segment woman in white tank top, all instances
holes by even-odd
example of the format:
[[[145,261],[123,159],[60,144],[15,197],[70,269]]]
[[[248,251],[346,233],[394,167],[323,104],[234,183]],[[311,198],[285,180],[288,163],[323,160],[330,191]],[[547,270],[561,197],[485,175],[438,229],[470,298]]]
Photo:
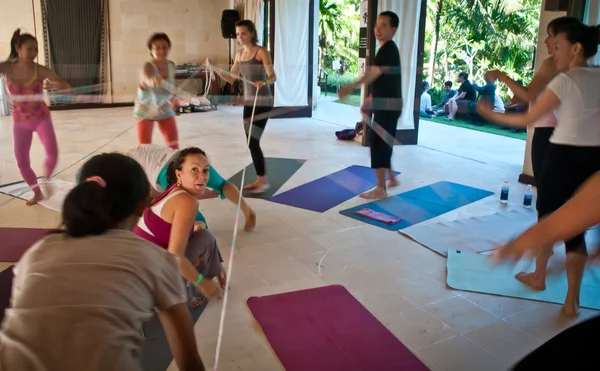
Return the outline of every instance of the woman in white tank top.
[[[546,89],[532,105],[529,113],[508,115],[495,113],[481,101],[477,108],[479,113],[489,120],[506,126],[526,127],[553,111],[557,119],[557,125],[550,139],[550,143],[542,166],[538,191],[537,207],[540,219],[549,215],[561,207],[590,176],[600,170],[600,69],[589,66],[587,60],[597,54],[600,35],[598,26],[590,27],[573,17],[565,17],[556,22],[555,48],[553,58],[560,73],[549,83]],[[584,233],[565,242],[567,253],[567,268],[568,290],[562,310],[569,316],[577,316],[579,305],[579,292],[587,255]],[[545,289],[545,275],[538,283],[537,289]]]

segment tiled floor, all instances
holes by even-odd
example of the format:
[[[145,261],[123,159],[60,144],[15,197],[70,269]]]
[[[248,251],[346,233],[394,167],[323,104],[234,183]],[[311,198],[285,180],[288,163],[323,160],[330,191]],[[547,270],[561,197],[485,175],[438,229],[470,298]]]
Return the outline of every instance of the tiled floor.
[[[244,303],[249,296],[273,294],[332,284],[342,284],[405,344],[433,370],[504,370],[529,351],[572,323],[558,319],[560,306],[556,305],[449,290],[445,284],[445,259],[396,233],[373,227],[340,215],[338,211],[360,203],[357,197],[322,214],[259,200],[248,200],[258,215],[258,226],[253,233],[239,232],[219,370],[283,370]],[[394,153],[394,167],[401,172],[401,186],[394,192],[402,192],[441,180],[451,181],[497,191],[505,178],[511,181],[511,207],[519,207],[525,187],[515,182],[521,170],[525,142],[422,121],[419,146],[397,146]],[[281,190],[286,190],[351,165],[369,165],[368,150],[354,143],[336,141],[334,132],[342,127],[352,127],[358,118],[356,108],[321,100],[314,119],[271,120],[262,141],[266,156],[307,159],[306,163]],[[92,151],[123,151],[135,146],[136,140],[130,108],[53,112],[60,148],[59,179],[72,180],[78,165],[73,164]],[[241,123],[241,107],[222,106],[217,112],[183,115],[178,118],[182,146],[196,145],[206,150],[214,166],[226,178],[250,162]],[[59,223],[59,214],[39,206],[27,208],[23,202],[0,195],[0,226],[53,227]],[[213,199],[202,201],[202,208],[227,260],[229,256],[236,208],[227,202]],[[208,367],[213,366],[222,302],[212,302],[195,326],[202,357]],[[12,152],[11,120],[0,117],[0,184],[20,180]],[[492,213],[500,207],[496,197],[491,197],[437,218],[448,220]],[[41,169],[43,149],[36,140],[32,150],[32,162],[37,172]],[[583,310],[581,318],[589,317],[595,312]],[[157,131],[154,142],[163,143]]]

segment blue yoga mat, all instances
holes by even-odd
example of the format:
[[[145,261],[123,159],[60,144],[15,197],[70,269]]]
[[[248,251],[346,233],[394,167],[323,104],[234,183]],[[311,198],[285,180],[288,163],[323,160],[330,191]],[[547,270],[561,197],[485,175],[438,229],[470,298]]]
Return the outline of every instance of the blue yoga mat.
[[[501,264],[497,266],[493,265],[490,256],[465,252],[450,250],[447,257],[447,283],[449,287],[459,290],[483,293],[560,304],[564,303],[567,290],[566,272],[548,275],[546,279],[546,290],[538,291],[532,289],[515,278],[516,274],[523,271],[532,271],[536,264],[532,261],[522,260],[516,264]],[[580,299],[580,306],[591,309],[600,310],[600,266],[587,265],[581,284]]]
[[[318,212],[324,212],[376,186],[377,183],[373,169],[366,167],[353,165],[344,169],[297,187],[270,198],[268,200],[278,203]],[[396,176],[400,173],[395,172]]]
[[[494,194],[493,192],[475,188],[450,182],[443,181],[380,200],[375,201],[340,211],[341,214],[388,230],[397,231],[443,214]],[[395,224],[390,225],[357,215],[354,212],[367,208],[385,214],[403,219]]]

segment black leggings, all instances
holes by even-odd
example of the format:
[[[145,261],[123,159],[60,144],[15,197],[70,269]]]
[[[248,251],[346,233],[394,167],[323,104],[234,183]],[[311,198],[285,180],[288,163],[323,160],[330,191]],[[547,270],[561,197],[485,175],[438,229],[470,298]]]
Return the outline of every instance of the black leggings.
[[[598,336],[600,333],[600,316],[598,316],[580,323],[560,333],[548,341],[521,360],[512,370],[517,371],[575,370],[589,371],[598,369]]]
[[[249,147],[252,159],[256,172],[257,176],[264,176],[266,173],[265,161],[263,153],[260,147],[260,140],[267,123],[272,107],[270,106],[256,106],[254,114],[254,120],[252,126],[252,135],[249,142]],[[252,105],[245,105],[243,110],[244,126],[247,140],[248,138],[253,107]]]
[[[600,147],[580,147],[550,143],[548,147],[539,177],[537,208],[540,219],[556,211],[565,204],[588,178],[600,170]],[[586,247],[583,233],[565,242],[567,251],[575,251],[586,254]]]
[[[533,175],[537,186],[539,187],[541,171],[542,171],[542,166],[545,160],[550,141],[549,141],[554,131],[554,127],[536,127],[533,134],[531,150],[531,155]]]
[[[397,123],[400,116],[398,114],[386,112],[381,114],[375,113],[373,117],[374,127],[369,126],[368,135],[368,140],[370,148],[371,162],[371,168],[375,169],[380,168],[391,169],[391,160],[397,127]]]

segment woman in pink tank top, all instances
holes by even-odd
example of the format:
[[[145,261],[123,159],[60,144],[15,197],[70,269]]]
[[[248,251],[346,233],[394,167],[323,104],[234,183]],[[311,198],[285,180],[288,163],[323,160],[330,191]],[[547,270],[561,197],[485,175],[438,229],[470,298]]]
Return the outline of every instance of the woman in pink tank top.
[[[11,39],[11,52],[7,61],[0,64],[0,74],[6,76],[6,86],[10,96],[13,121],[14,152],[21,175],[34,194],[33,198],[27,201],[27,205],[33,205],[45,198],[37,182],[37,176],[31,167],[30,152],[34,131],[38,134],[46,153],[43,176],[47,179],[51,176],[57,164],[58,154],[58,147],[49,109],[43,99],[43,91],[46,86],[55,89],[69,89],[70,87],[66,82],[49,69],[38,64],[34,61],[38,54],[38,47],[36,38],[29,34],[21,34],[18,28]],[[44,87],[45,79],[51,83]]]
[[[208,182],[210,165],[204,151],[194,146],[181,151],[169,165],[167,172],[167,189],[151,202],[134,230],[135,234],[167,250],[179,258],[180,273],[186,282],[186,286],[191,289],[196,288],[208,299],[212,297],[220,298],[227,279],[222,265],[223,259],[220,253],[216,239],[210,231],[195,224],[195,218],[198,211],[198,197],[204,193]],[[202,304],[202,298],[197,297],[189,291],[192,307],[196,307]],[[221,287],[217,286],[212,279],[217,278]]]

